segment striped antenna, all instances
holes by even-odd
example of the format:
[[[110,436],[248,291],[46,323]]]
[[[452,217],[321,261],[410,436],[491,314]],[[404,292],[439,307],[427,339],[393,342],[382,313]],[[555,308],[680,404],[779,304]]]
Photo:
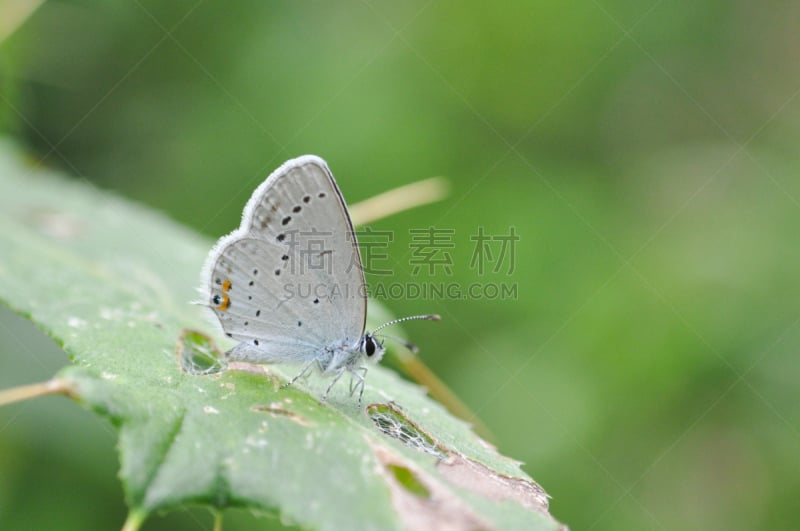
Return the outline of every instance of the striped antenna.
[[[438,314],[430,314],[428,315],[422,315],[410,316],[396,319],[385,323],[372,331],[372,335],[373,335],[380,330],[389,326],[412,320],[432,320],[437,321],[442,319]]]

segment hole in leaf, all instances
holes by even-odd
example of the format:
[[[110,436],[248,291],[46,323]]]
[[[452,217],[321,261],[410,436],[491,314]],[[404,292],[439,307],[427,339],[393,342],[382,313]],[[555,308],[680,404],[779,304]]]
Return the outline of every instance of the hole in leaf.
[[[180,333],[176,347],[176,358],[181,369],[188,374],[197,375],[207,375],[219,373],[226,369],[226,364],[223,356],[212,339],[203,333],[188,329],[183,329]]]
[[[396,439],[408,446],[442,459],[448,455],[447,451],[437,443],[434,439],[415,424],[393,403],[386,404],[371,404],[367,409],[367,414],[379,430],[386,435]]]
[[[402,487],[407,491],[419,497],[428,498],[430,497],[430,492],[426,486],[419,480],[409,468],[394,464],[388,464],[387,468]]]

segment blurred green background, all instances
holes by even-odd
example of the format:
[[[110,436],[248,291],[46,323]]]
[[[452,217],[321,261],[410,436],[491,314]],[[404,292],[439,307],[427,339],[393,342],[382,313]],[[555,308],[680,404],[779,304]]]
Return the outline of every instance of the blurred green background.
[[[325,157],[350,203],[431,175],[447,176],[453,188],[449,199],[374,223],[373,229],[395,231],[388,253],[396,259],[392,281],[515,284],[517,299],[400,299],[383,301],[397,315],[438,311],[444,321],[406,326],[426,362],[493,431],[500,451],[525,462],[524,469],[552,495],[551,512],[574,529],[785,529],[800,526],[796,508],[800,487],[799,247],[800,207],[800,70],[797,2],[572,0],[486,4],[482,2],[102,2],[95,0],[46,2],[4,1],[0,10],[0,128],[41,163],[161,210],[213,238],[234,229],[251,190],[285,159],[308,152]],[[0,528],[108,529],[120,526],[125,512],[110,427],[64,399],[50,398],[0,409]],[[24,321],[2,313],[1,387],[43,380],[66,362],[66,357]],[[412,275],[409,228],[453,229],[452,272]],[[478,227],[495,236],[514,227],[519,237],[512,274],[476,271],[469,266]],[[209,529],[212,521],[204,511],[189,511],[149,522],[145,529]],[[240,511],[229,528],[279,525]]]

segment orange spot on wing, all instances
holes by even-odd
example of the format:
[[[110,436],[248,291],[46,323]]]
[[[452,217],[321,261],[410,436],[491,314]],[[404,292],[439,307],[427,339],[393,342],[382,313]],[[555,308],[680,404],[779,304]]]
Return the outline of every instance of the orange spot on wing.
[[[218,309],[223,310],[227,310],[230,305],[230,299],[227,295],[223,295],[222,301],[217,307]]]
[[[230,280],[225,280],[222,285],[222,291],[224,292],[228,292],[231,288],[232,284]]]

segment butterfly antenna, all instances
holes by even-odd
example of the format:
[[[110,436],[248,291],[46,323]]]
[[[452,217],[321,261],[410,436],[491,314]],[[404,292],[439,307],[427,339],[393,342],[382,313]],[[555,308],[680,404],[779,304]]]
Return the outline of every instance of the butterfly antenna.
[[[381,334],[377,335],[373,334],[374,337],[386,338],[394,341],[400,344],[410,351],[414,354],[418,354],[419,348],[415,344],[398,337],[390,335],[385,334]]]
[[[430,314],[428,315],[423,315],[409,316],[401,318],[396,319],[383,324],[372,331],[373,335],[380,330],[387,327],[404,322],[412,320],[432,320],[437,321],[442,318],[437,314]]]

